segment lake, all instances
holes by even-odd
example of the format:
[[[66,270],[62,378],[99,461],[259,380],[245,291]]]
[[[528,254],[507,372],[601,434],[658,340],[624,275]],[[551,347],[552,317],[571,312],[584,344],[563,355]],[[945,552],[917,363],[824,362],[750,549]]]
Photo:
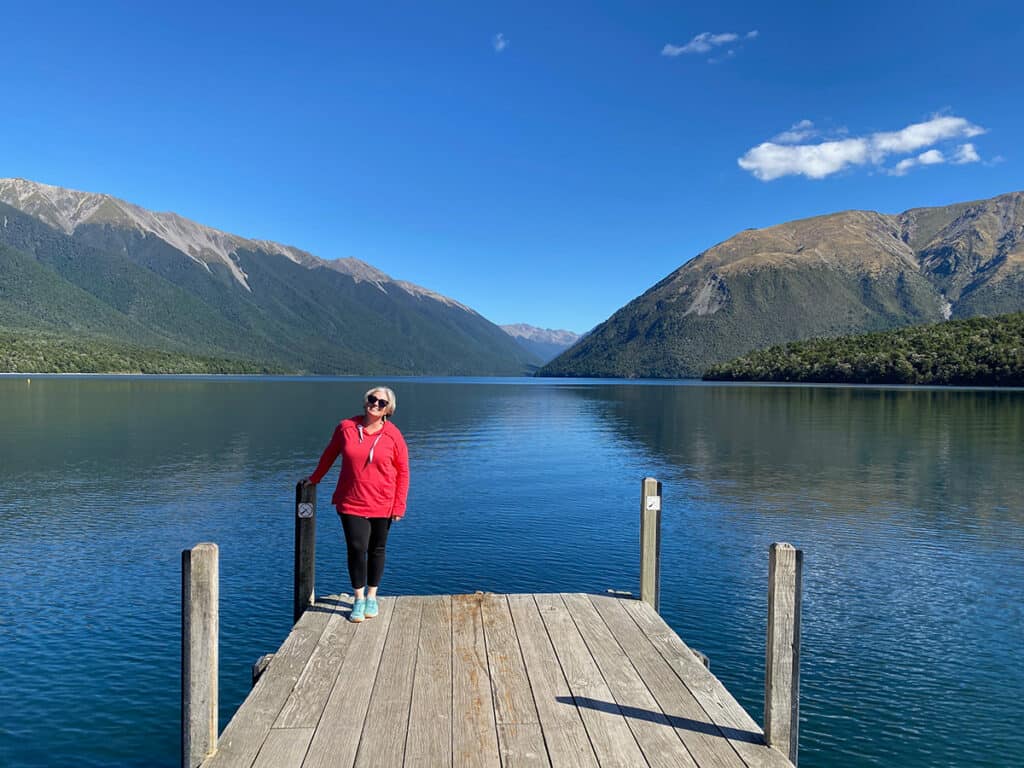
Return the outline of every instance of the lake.
[[[1004,766],[1021,759],[1024,712],[1024,391],[750,385],[582,380],[380,379],[398,392],[396,419],[410,446],[412,479],[408,516],[393,527],[382,594],[638,590],[639,491],[645,474],[663,481],[662,615],[688,644],[710,656],[712,670],[760,723],[762,719],[768,546],[786,540],[804,550],[800,766]],[[312,470],[338,419],[359,413],[363,392],[378,380],[258,378],[32,377],[0,377],[0,765],[177,766],[179,761],[180,552],[203,540],[219,544],[221,584],[220,695],[222,728],[249,690],[251,663],[277,648],[291,627],[294,485]],[[327,503],[338,468],[320,486],[317,552],[317,592],[347,592],[341,525]]]

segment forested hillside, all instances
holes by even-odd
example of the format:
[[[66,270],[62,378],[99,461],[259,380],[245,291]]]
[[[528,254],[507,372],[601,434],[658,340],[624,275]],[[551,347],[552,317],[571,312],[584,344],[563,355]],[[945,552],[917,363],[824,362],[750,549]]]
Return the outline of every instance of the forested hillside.
[[[979,317],[904,328],[898,330],[790,343],[753,352],[726,363],[713,366],[704,375],[705,380],[964,385],[969,386],[1024,386],[1024,312],[993,317]]]
[[[157,374],[283,374],[292,372],[279,366],[238,359],[187,354],[117,343],[107,340],[77,337],[71,338],[44,333],[0,331],[0,371],[12,373],[134,373]]]

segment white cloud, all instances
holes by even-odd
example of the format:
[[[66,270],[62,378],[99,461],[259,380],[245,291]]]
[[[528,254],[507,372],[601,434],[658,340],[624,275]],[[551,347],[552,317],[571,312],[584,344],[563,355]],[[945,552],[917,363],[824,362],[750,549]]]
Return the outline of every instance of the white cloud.
[[[985,133],[984,129],[974,125],[962,118],[950,116],[936,117],[926,122],[913,124],[899,131],[875,133],[873,137],[873,144],[878,151],[885,153],[901,153],[912,152],[942,140],[960,137],[971,137]]]
[[[950,139],[972,137],[985,133],[985,129],[956,116],[936,116],[929,121],[913,124],[897,131],[875,133],[864,137],[825,141],[814,144],[802,143],[816,133],[810,120],[803,120],[772,139],[749,150],[737,161],[741,168],[750,172],[758,179],[768,181],[788,175],[801,175],[814,179],[824,178],[852,166],[871,164],[881,165],[889,155],[907,154]],[[937,149],[931,149],[911,158],[903,159],[887,172],[893,175],[902,175],[913,166],[945,163],[947,158]],[[963,144],[953,162],[974,162],[977,155],[972,144]]]
[[[975,148],[973,143],[967,143],[958,147],[957,151],[952,161],[955,164],[966,164],[980,161],[981,159]]]
[[[781,144],[796,144],[814,136],[818,133],[812,121],[804,119],[793,125],[787,130],[777,135],[769,141]]]
[[[908,158],[901,161],[890,171],[890,175],[900,176],[905,175],[908,170],[916,164],[916,159],[912,158]]]
[[[940,150],[931,149],[913,158],[906,158],[897,163],[895,167],[887,172],[891,175],[900,176],[905,175],[908,170],[913,167],[919,165],[932,165],[945,163],[946,159]]]
[[[724,33],[714,33],[704,32],[696,36],[687,43],[683,45],[665,44],[661,51],[664,56],[676,57],[682,54],[699,54],[706,53],[720,46],[735,42],[741,39],[740,35],[732,32]],[[758,31],[754,30],[745,35],[744,39],[752,39],[758,36]]]
[[[810,145],[789,146],[766,142],[748,151],[737,163],[762,181],[768,181],[787,175],[798,174],[817,179],[824,178],[849,166],[865,164],[869,159],[869,143],[864,139],[846,139]]]
[[[500,32],[493,37],[492,44],[493,48],[496,53],[500,53],[508,47],[508,41],[504,36],[504,34]]]

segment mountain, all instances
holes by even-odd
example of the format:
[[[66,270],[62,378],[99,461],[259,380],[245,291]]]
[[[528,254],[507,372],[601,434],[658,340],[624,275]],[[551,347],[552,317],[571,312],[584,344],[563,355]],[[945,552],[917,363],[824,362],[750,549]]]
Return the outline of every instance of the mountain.
[[[326,260],[292,246],[238,236],[208,227],[171,213],[155,213],[109,195],[80,192],[20,179],[0,179],[0,328],[52,332],[126,343],[150,349],[259,361],[292,370],[328,374],[517,375],[540,362],[495,325],[465,305],[424,288],[391,277],[356,258]]]
[[[525,324],[500,325],[505,332],[516,340],[525,350],[539,358],[542,363],[546,363],[571,346],[579,339],[580,335],[568,330],[560,330],[544,329]]]
[[[540,370],[542,376],[696,377],[712,366],[753,350],[796,340],[876,331],[946,319],[1015,312],[1024,309],[1024,191],[989,199],[934,208],[916,208],[894,216],[868,211],[849,211],[791,222],[763,229],[748,229],[698,255],[614,314],[580,342]]]

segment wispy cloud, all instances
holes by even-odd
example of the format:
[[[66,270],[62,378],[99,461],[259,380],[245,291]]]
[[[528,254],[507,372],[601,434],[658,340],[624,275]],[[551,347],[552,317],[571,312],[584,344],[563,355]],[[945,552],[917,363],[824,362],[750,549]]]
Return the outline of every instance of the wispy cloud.
[[[764,182],[789,175],[800,175],[814,179],[824,178],[853,166],[873,165],[882,166],[889,157],[913,153],[953,139],[974,137],[985,133],[985,129],[959,117],[938,115],[927,121],[913,124],[896,131],[878,132],[865,136],[806,143],[809,138],[817,135],[812,122],[803,120],[772,139],[748,150],[738,161],[739,166]],[[901,160],[885,172],[894,175],[903,175],[912,167],[946,162],[945,156],[937,148]],[[972,144],[963,144],[957,150],[952,162],[962,164],[981,160]]]
[[[788,130],[774,136],[770,141],[780,144],[794,144],[802,142],[817,135],[818,131],[816,130],[812,121],[804,119],[791,126]]]
[[[509,42],[505,37],[503,33],[499,32],[494,37],[492,40],[492,47],[496,53],[502,53],[508,46]]]
[[[706,32],[699,34],[683,45],[677,45],[669,43],[665,44],[660,52],[662,56],[675,57],[685,54],[702,54],[707,53],[721,46],[735,43],[743,39],[748,40],[756,38],[759,33],[756,29],[742,35],[733,32],[719,33],[712,33]],[[726,55],[731,56],[735,55],[735,49],[731,49]],[[709,60],[713,62],[721,59],[721,58]]]
[[[980,161],[981,159],[975,148],[973,143],[967,143],[958,147],[952,161],[955,164],[966,164]]]
[[[945,163],[946,159],[940,150],[931,149],[913,158],[906,158],[898,162],[889,172],[890,175],[900,176],[904,175],[913,167],[919,165],[932,165]]]

